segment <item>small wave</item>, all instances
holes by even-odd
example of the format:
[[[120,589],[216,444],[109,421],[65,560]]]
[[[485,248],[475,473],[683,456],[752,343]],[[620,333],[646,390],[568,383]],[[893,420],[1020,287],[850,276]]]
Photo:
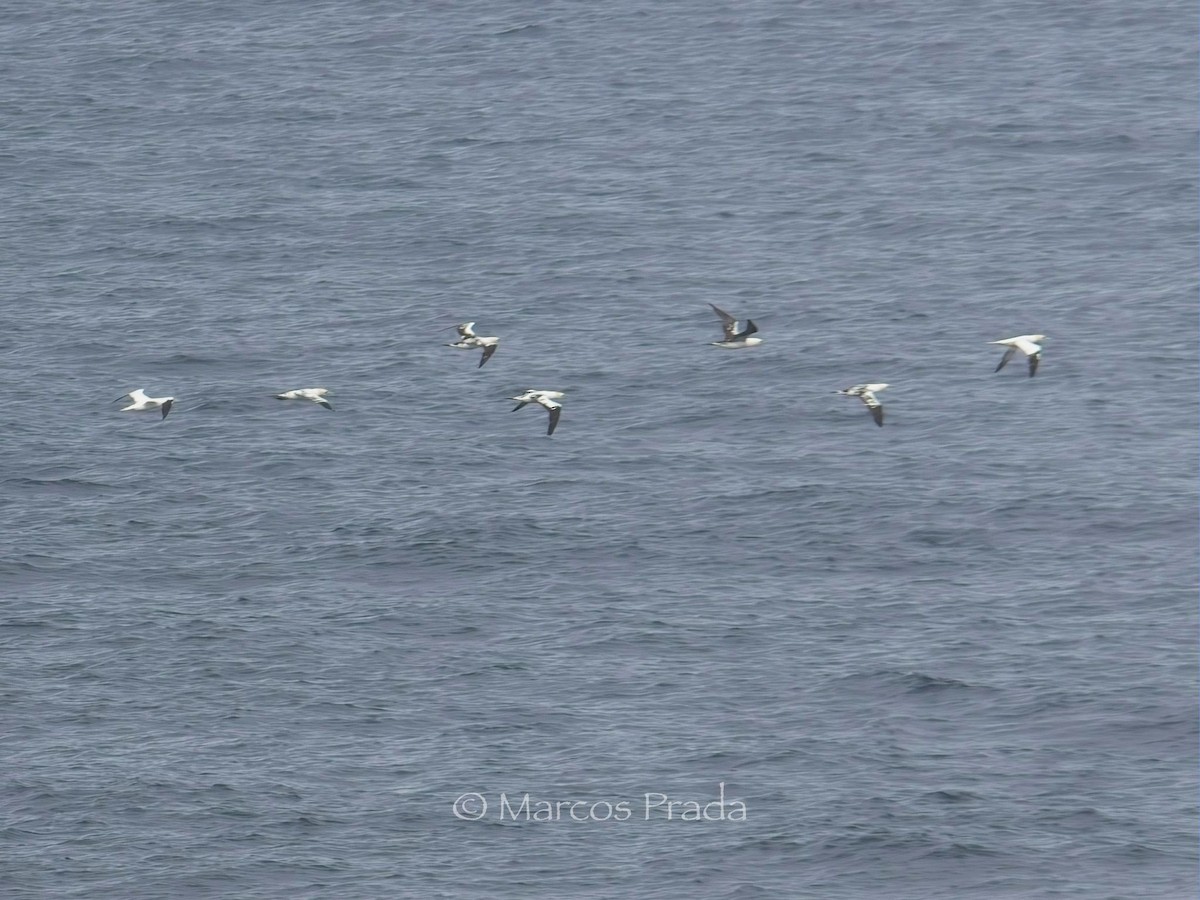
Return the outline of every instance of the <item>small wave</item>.
[[[936,847],[924,854],[924,858],[959,859],[965,859],[984,856],[991,857],[1002,855],[1002,851],[978,844],[958,842],[951,842],[942,846]]]
[[[916,543],[927,546],[938,547],[957,547],[983,543],[987,536],[988,532],[980,528],[950,527],[946,528],[918,528],[910,530],[906,536]]]
[[[73,477],[58,478],[19,477],[7,480],[4,483],[18,489],[24,487],[35,488],[41,491],[51,490],[60,493],[91,493],[110,492],[115,490],[114,485]]]
[[[951,689],[972,689],[971,685],[955,679],[930,675],[918,672],[907,672],[902,677],[902,681],[910,691],[917,692]]]
[[[977,801],[982,799],[979,795],[963,790],[942,789],[926,793],[926,797],[937,802],[948,803],[960,803]]]
[[[874,672],[851,675],[839,680],[846,683],[860,683],[894,688],[905,694],[926,694],[950,691],[963,691],[992,690],[988,687],[970,684],[953,678],[940,676],[914,671],[879,670]]]
[[[538,36],[544,33],[546,29],[543,25],[536,23],[531,23],[508,27],[495,33],[495,35],[501,37],[518,35],[528,37]]]
[[[0,628],[10,629],[23,628],[31,629],[46,628],[52,628],[59,627],[54,624],[45,620],[37,619],[9,618],[10,619],[0,620]]]

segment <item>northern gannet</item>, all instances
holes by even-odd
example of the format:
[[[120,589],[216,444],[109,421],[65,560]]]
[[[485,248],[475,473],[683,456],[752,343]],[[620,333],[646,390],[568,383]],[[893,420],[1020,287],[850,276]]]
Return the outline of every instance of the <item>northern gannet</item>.
[[[856,397],[862,400],[870,412],[876,424],[882,428],[884,417],[884,409],[875,396],[875,392],[880,391],[889,387],[888,383],[869,383],[852,386],[848,388],[836,391],[835,393]]]
[[[334,409],[330,402],[323,398],[333,392],[325,388],[317,387],[319,388],[310,388],[290,390],[276,395],[276,398],[284,400],[303,399],[309,400],[317,403],[330,410]]]
[[[762,339],[750,336],[757,332],[758,328],[752,320],[747,320],[747,326],[743,331],[738,331],[738,320],[721,309],[714,304],[709,304],[722,321],[724,339],[719,342],[712,342],[712,345],[730,349],[739,349],[754,346],[762,343]]]
[[[129,398],[132,402],[129,406],[122,407],[121,411],[141,411],[153,409],[161,409],[161,418],[165,419],[171,410],[175,397],[169,397],[156,398],[148,396],[143,389],[136,389],[112,402],[120,402]]]
[[[1020,336],[988,343],[1003,345],[1008,347],[994,371],[999,372],[1010,360],[1018,349],[1027,356],[1029,376],[1033,377],[1036,373],[1043,348],[1039,342],[1046,340],[1046,336],[1038,334]]]

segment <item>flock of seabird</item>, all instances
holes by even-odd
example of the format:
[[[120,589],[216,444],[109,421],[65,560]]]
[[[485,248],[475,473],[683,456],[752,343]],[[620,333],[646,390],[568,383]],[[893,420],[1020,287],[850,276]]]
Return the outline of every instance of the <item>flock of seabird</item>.
[[[762,339],[754,336],[759,330],[753,320],[747,319],[745,329],[740,329],[738,320],[714,304],[710,305],[721,321],[723,337],[710,345],[730,349],[743,349],[762,344]],[[1019,350],[1027,357],[1029,377],[1035,376],[1046,335],[1033,334],[1018,336],[988,343],[1002,345],[1007,348],[995,370],[999,373]],[[547,436],[554,434],[561,415],[564,392],[529,388],[517,396],[509,398],[517,403],[514,412],[532,403],[542,406],[548,413]],[[481,368],[496,352],[501,338],[494,336],[479,336],[474,330],[475,321],[455,325],[460,339],[446,346],[458,349],[481,349],[482,353],[477,368]],[[884,408],[875,394],[889,387],[888,383],[863,383],[833,392],[862,400],[877,426],[884,425]],[[161,410],[161,418],[165,419],[173,407],[174,397],[149,397],[142,388],[122,396],[113,402],[133,401],[121,411]],[[331,411],[334,407],[326,398],[334,392],[322,387],[291,390],[275,395],[280,400],[310,400]]]

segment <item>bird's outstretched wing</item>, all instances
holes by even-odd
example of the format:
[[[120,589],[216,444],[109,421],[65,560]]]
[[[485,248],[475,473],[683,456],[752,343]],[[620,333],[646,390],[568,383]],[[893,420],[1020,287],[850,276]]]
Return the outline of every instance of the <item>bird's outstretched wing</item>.
[[[882,427],[884,416],[883,406],[871,391],[865,389],[860,396],[863,402],[867,407],[877,425]]]
[[[169,399],[162,405],[161,410],[161,418],[165,419],[169,413],[173,405],[173,399]]]
[[[1011,359],[1016,352],[1016,348],[1012,348],[1010,347],[1004,354],[1001,359],[994,372],[999,372]]]
[[[737,320],[726,312],[718,307],[714,304],[710,303],[709,305],[720,318],[722,322],[722,327],[724,335],[724,340],[734,340],[737,332]]]
[[[483,350],[481,358],[477,368],[481,368],[495,352],[498,346],[497,342],[483,347]]]
[[[547,437],[553,434],[558,424],[561,413],[561,407],[548,408],[549,418]]]
[[[1038,366],[1040,357],[1040,353],[1035,353],[1028,356],[1029,377],[1033,377],[1036,373]]]

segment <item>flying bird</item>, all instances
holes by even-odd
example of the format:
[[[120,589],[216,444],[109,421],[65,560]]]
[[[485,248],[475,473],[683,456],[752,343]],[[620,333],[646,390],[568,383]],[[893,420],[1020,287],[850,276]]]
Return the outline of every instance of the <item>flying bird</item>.
[[[473,349],[482,348],[482,355],[477,368],[481,368],[495,352],[498,346],[499,338],[494,336],[479,336],[473,331],[475,322],[466,322],[456,326],[459,336],[459,340],[446,346],[461,349]]]
[[[744,330],[738,331],[738,320],[721,309],[714,304],[709,304],[721,320],[724,337],[721,342],[712,342],[712,345],[730,349],[739,349],[754,346],[762,343],[762,339],[750,336],[756,333],[758,329],[754,322],[748,319]]]
[[[173,406],[174,397],[166,397],[158,398],[150,397],[141,389],[136,389],[112,402],[121,402],[127,399],[133,401],[130,405],[122,407],[121,411],[141,411],[153,409],[161,409],[161,419],[165,419]]]
[[[876,424],[882,428],[884,422],[884,410],[882,405],[875,396],[875,392],[880,391],[889,387],[888,383],[870,383],[857,385],[834,392],[836,393],[856,397],[862,400],[870,412]]]
[[[522,394],[508,399],[516,401],[518,405],[511,411],[515,412],[530,403],[536,403],[548,411],[549,416],[547,436],[552,435],[557,427],[562,407],[556,400],[563,398],[564,393],[560,391],[549,391],[529,389]]]
[[[558,400],[564,397],[564,392],[558,391],[549,391],[532,389],[528,389],[520,395],[516,397],[509,398],[519,404],[511,411],[515,412],[531,402],[538,402],[539,397],[552,400]]]
[[[1033,377],[1036,373],[1043,348],[1039,342],[1046,340],[1046,336],[1038,333],[1033,335],[1024,335],[987,343],[1003,345],[1008,347],[994,371],[998,372],[1011,360],[1018,349],[1028,357],[1029,376]]]
[[[326,409],[333,410],[331,403],[325,399],[326,395],[332,394],[332,391],[321,387],[316,388],[308,388],[291,390],[275,395],[277,399],[287,400],[304,399],[312,401],[321,405]]]

